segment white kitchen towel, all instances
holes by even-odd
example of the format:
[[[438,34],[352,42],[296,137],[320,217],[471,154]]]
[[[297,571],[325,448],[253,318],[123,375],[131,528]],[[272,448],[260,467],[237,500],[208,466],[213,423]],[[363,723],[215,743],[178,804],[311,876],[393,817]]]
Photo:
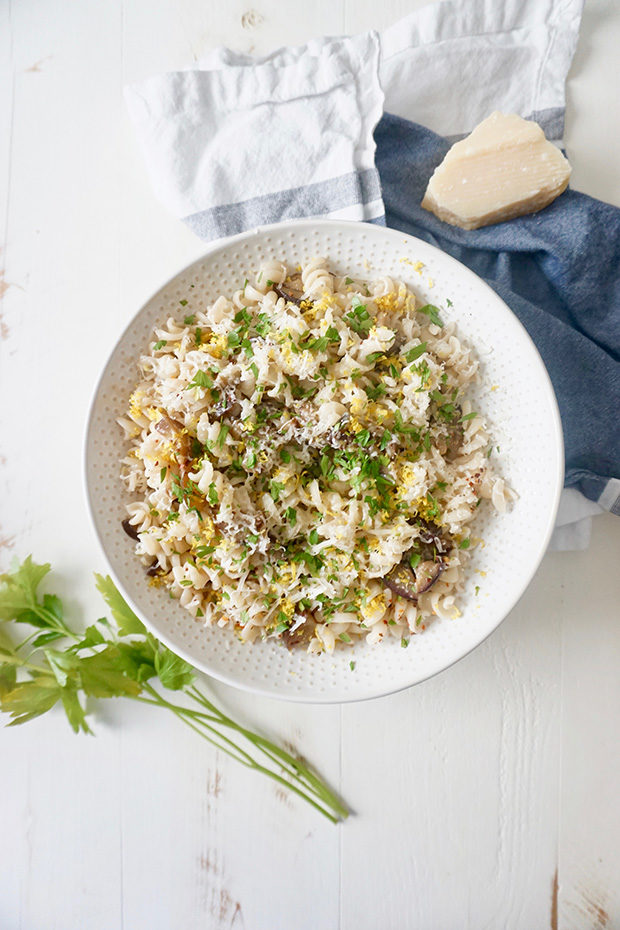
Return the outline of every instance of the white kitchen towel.
[[[561,141],[564,123],[566,77],[577,41],[583,0],[447,0],[419,9],[378,36],[375,32],[349,37],[315,39],[300,47],[278,49],[261,59],[220,47],[207,52],[196,68],[159,75],[125,88],[126,102],[140,142],[155,191],[164,204],[203,238],[208,240],[287,218],[325,216],[381,222],[383,212],[372,132],[383,110],[413,121],[451,138],[464,135],[495,108],[538,120],[551,140]]]
[[[228,65],[170,73],[152,78],[126,89],[126,102],[140,140],[153,186],[163,203],[203,239],[214,239],[284,219],[318,216],[383,223],[383,211],[378,174],[374,162],[375,145],[372,132],[383,111],[383,95],[378,78],[379,36],[372,32],[350,38],[321,40],[248,67]]]
[[[374,159],[375,147],[372,133],[384,109],[454,139],[466,134],[495,108],[538,120],[551,140],[561,142],[564,127],[565,81],[577,41],[583,0],[445,0],[414,12],[379,36],[373,32],[353,37],[316,39],[299,48],[282,48],[260,59],[220,47],[209,52],[194,69],[164,74],[126,88],[126,99],[155,191],[164,204],[204,239],[213,239],[288,218],[321,216],[384,222],[384,211]],[[576,491],[564,492],[560,517],[551,545],[560,549],[585,548],[589,542],[593,504]]]
[[[563,138],[566,79],[578,39],[583,0],[446,0],[417,10],[381,34],[381,57],[380,74],[387,112],[418,123],[450,139],[464,136],[494,110],[513,112],[539,123],[550,140],[560,142]]]

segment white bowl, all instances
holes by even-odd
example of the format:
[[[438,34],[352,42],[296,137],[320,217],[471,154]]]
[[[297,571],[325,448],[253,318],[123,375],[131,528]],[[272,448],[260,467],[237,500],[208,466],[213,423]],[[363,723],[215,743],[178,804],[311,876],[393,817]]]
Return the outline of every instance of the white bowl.
[[[398,232],[369,224],[324,220],[288,222],[249,232],[220,243],[165,284],[139,311],[120,338],[100,378],[91,407],[86,437],[85,460],[87,494],[93,522],[116,584],[136,613],[160,640],[203,672],[243,689],[294,701],[343,702],[372,698],[409,687],[447,668],[482,642],[500,623],[523,593],[542,559],[554,524],[563,478],[563,440],[558,410],[550,380],[539,355],[522,325],[497,295],[471,271],[433,246]],[[317,255],[326,256],[339,272],[368,278],[385,274],[404,280],[423,301],[441,306],[443,319],[456,319],[461,335],[474,345],[481,362],[482,382],[474,399],[476,408],[488,417],[490,434],[500,448],[495,465],[520,497],[507,515],[492,514],[490,505],[481,508],[472,533],[485,541],[472,552],[466,589],[460,597],[461,616],[455,620],[434,620],[424,632],[413,636],[406,650],[395,640],[371,647],[364,643],[318,656],[287,649],[276,641],[242,645],[230,629],[204,628],[162,590],[151,586],[121,524],[129,498],[117,474],[127,446],[115,419],[126,410],[128,398],[138,379],[136,360],[147,349],[154,326],[179,313],[179,300],[189,294],[207,304],[218,295],[231,293],[264,258],[276,258],[294,266]]]

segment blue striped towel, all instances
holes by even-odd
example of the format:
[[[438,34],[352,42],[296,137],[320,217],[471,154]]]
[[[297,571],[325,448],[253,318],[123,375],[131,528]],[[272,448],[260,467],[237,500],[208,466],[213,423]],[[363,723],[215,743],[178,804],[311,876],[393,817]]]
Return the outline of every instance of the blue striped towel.
[[[465,231],[442,222],[419,206],[429,178],[451,145],[448,141],[425,128],[394,116],[384,115],[376,131],[377,156],[388,225],[432,243],[471,268],[494,288],[524,324],[545,362],[558,399],[564,432],[566,464],[565,487],[575,489],[598,507],[620,515],[620,209],[570,190],[540,213],[473,231]]]

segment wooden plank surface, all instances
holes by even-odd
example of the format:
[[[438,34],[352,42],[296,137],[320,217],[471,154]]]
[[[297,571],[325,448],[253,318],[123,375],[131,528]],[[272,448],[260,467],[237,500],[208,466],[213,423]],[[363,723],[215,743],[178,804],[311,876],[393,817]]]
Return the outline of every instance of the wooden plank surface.
[[[548,555],[521,603],[489,641],[449,672],[404,694],[352,707],[290,706],[215,686],[217,697],[237,715],[275,737],[295,742],[350,803],[356,815],[342,828],[334,828],[257,776],[249,774],[157,711],[115,702],[95,719],[96,738],[74,737],[59,714],[0,734],[0,930],[166,930],[172,928],[452,930],[620,927],[620,801],[617,793],[620,631],[617,566],[620,522],[612,516],[597,519],[589,552]],[[0,198],[4,331],[0,347],[0,407],[1,567],[15,554],[52,560],[59,574],[58,589],[77,618],[95,618],[102,610],[90,573],[104,568],[82,503],[81,433],[92,385],[118,333],[138,305],[174,270],[200,253],[203,245],[156,203],[122,106],[122,85],[160,71],[189,65],[216,43],[259,52],[321,34],[383,27],[420,4],[351,2],[220,4],[207,0],[14,1],[0,6]],[[617,110],[619,10],[610,0],[589,1],[569,89],[568,143],[578,188],[620,204],[620,174],[613,154],[620,146],[620,115]]]

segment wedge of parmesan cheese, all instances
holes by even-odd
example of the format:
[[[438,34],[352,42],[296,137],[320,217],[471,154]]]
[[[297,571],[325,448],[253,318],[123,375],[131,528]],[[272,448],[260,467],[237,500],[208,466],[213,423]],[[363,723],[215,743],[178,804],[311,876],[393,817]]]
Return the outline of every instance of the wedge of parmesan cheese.
[[[473,229],[507,220],[543,209],[566,189],[571,171],[569,163],[559,150],[547,140],[538,124],[515,115],[494,112],[476,127],[468,137],[454,144],[432,175],[421,205],[447,223],[466,229]]]

